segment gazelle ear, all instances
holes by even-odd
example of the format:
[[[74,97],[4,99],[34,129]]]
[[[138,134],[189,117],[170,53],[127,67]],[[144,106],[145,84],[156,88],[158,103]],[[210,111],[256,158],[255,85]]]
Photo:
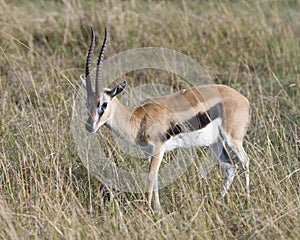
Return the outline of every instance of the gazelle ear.
[[[112,98],[119,94],[126,88],[127,83],[128,82],[124,81],[122,82],[114,88],[113,89],[106,92],[111,98]]]
[[[84,78],[83,74],[81,74],[80,77],[82,83],[85,89],[86,89],[86,80]]]

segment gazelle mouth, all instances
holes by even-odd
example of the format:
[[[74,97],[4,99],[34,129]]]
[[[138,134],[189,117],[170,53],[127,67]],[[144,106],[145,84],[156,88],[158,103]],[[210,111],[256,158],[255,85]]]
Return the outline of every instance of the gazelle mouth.
[[[94,129],[90,124],[86,123],[85,126],[86,130],[90,133],[96,133],[97,129]]]

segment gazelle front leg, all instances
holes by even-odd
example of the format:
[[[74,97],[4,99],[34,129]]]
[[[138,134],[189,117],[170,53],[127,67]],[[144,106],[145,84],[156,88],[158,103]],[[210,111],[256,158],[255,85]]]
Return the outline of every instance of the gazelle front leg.
[[[163,156],[164,152],[163,149],[160,148],[158,151],[157,149],[149,162],[149,166],[148,189],[148,204],[150,209],[151,207],[151,205],[153,192],[154,190],[155,202],[154,209],[160,211],[161,208],[159,199],[158,182],[158,173],[159,169]]]

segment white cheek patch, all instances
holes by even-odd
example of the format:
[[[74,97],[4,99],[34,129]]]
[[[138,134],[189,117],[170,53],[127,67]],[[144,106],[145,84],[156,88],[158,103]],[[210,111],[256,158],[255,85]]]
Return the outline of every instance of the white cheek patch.
[[[184,148],[202,146],[208,146],[214,143],[217,139],[219,135],[219,126],[221,126],[222,122],[221,118],[217,118],[211,122],[205,127],[201,129],[187,133],[181,133],[175,136],[170,138],[163,146],[166,151],[170,151],[176,148]]]

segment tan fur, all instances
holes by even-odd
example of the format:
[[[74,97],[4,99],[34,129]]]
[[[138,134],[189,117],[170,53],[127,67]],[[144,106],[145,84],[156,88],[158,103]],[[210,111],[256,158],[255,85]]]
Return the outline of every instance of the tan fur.
[[[223,102],[224,105],[225,117],[223,125],[225,131],[232,140],[241,141],[245,135],[249,119],[249,102],[245,97],[233,89],[223,85],[208,85],[206,86],[195,87],[185,90],[184,93],[179,92],[166,96],[151,99],[146,103],[133,109],[126,109],[127,113],[123,112],[124,116],[130,115],[129,123],[125,118],[123,122],[127,122],[126,127],[121,131],[125,131],[124,135],[136,135],[141,127],[144,127],[146,132],[148,127],[155,125],[161,125],[161,131],[167,130],[171,122],[176,121],[181,122],[189,118],[196,113],[200,111],[206,112],[210,107],[219,102]],[[147,138],[150,141],[149,137],[154,135],[148,132],[143,133]]]
[[[219,86],[218,88],[224,104],[225,108],[225,120],[224,124],[225,128],[225,131],[232,140],[233,141],[238,141],[242,142],[243,139],[246,133],[247,128],[250,121],[250,105],[248,99],[235,90],[226,86]]]

